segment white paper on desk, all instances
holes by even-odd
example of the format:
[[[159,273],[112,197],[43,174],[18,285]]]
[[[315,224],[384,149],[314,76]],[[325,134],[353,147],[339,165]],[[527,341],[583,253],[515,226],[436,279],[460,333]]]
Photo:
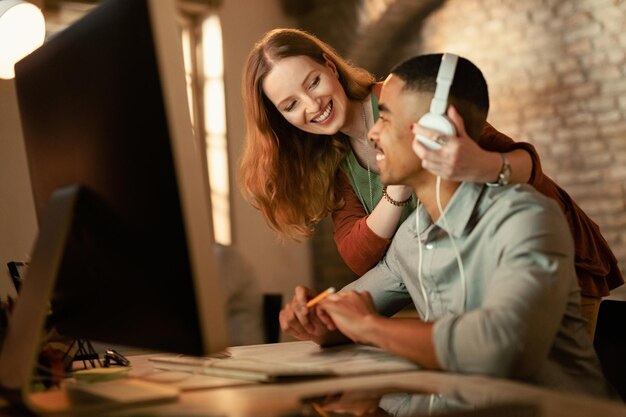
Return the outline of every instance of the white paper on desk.
[[[291,364],[306,367],[314,367],[332,370],[335,375],[352,375],[370,373],[406,371],[420,369],[416,364],[378,348],[356,344],[351,344],[328,348],[322,348],[312,342],[289,342],[285,343],[233,347],[228,350],[234,358],[242,358],[263,362],[267,362],[279,364]]]
[[[171,370],[160,370],[151,363],[150,359],[156,357],[163,357],[163,354],[150,354],[146,355],[140,355],[132,357],[132,366],[129,375],[130,377],[149,382],[171,386],[183,391],[203,389],[227,387],[254,384],[255,382],[248,380],[225,378],[209,375],[200,374],[187,371],[183,372]]]
[[[238,379],[270,382],[286,378],[355,375],[416,370],[420,368],[411,362],[377,348],[360,345],[347,345],[330,348],[321,348],[313,342],[291,342],[263,345],[243,346],[229,348],[230,358],[225,359],[209,358],[197,358],[185,356],[168,356],[151,358],[155,368],[163,370],[173,370]]]

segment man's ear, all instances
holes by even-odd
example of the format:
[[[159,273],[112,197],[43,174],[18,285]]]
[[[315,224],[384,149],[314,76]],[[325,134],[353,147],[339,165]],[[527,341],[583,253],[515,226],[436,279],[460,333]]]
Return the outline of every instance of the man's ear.
[[[335,63],[330,59],[326,53],[324,53],[322,54],[326,62],[326,66],[329,67],[336,77],[339,78],[339,74]]]

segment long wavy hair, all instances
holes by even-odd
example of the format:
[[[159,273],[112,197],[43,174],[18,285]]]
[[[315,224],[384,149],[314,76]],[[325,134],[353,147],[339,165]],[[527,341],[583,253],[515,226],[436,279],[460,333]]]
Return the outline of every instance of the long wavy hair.
[[[372,74],[351,64],[339,56],[334,49],[312,35],[298,29],[275,29],[265,34],[249,53],[242,82],[242,92],[247,129],[246,144],[240,165],[239,179],[242,191],[249,202],[261,212],[267,224],[281,236],[297,240],[312,236],[313,226],[331,212],[341,207],[343,202],[335,193],[335,182],[339,166],[349,151],[348,137],[341,133],[330,136],[307,133],[295,127],[288,122],[265,95],[262,88],[263,82],[275,63],[287,57],[306,56],[318,63],[325,65],[325,56],[334,63],[339,74],[339,80],[349,100],[364,100],[375,81]]]

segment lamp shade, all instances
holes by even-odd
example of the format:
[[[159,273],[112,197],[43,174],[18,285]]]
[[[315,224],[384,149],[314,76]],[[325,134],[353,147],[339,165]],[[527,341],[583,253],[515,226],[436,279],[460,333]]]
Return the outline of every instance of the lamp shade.
[[[14,67],[15,63],[43,44],[45,37],[45,23],[43,15],[39,8],[28,2],[17,0],[0,0],[0,78],[9,79],[14,78]]]

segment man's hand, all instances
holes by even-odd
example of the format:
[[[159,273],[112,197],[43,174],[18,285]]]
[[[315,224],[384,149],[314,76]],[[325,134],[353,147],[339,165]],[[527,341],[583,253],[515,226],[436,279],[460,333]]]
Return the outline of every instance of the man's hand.
[[[320,312],[317,306],[310,308],[306,308],[307,301],[313,298],[316,294],[312,289],[301,286],[297,286],[295,290],[294,296],[289,304],[282,309],[279,315],[280,324],[282,331],[300,340],[309,340],[318,341],[323,340],[329,331],[318,315],[324,315],[324,313]],[[328,317],[324,319],[328,322]]]
[[[371,296],[369,292],[346,291],[335,294],[328,297],[318,305],[322,313],[319,317],[330,330],[338,330],[353,341],[359,343],[370,344],[374,344],[373,333],[371,327],[375,320],[380,317],[375,308]]]

